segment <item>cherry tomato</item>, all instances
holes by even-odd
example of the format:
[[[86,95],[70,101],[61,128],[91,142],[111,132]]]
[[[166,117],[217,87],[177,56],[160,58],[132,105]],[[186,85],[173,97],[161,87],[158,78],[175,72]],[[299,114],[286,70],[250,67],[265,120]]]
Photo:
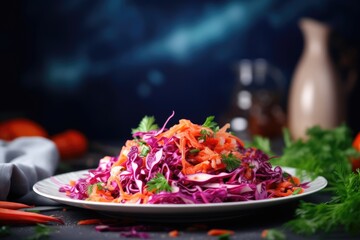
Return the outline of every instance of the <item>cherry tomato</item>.
[[[24,136],[28,137],[33,136],[48,137],[48,133],[47,132],[42,126],[35,122],[29,119],[23,118],[19,118],[15,119],[12,119],[5,121],[0,124],[0,139],[11,141],[19,137],[24,137]]]
[[[352,144],[355,149],[360,152],[360,132],[359,132],[354,139],[353,144]],[[360,170],[360,158],[354,158],[351,160],[352,166],[352,170],[355,171],[359,168]]]
[[[81,132],[73,129],[69,129],[61,133],[59,133],[51,137],[58,149],[62,160],[66,160],[80,157],[84,154],[85,154],[88,148],[88,141],[85,135]]]

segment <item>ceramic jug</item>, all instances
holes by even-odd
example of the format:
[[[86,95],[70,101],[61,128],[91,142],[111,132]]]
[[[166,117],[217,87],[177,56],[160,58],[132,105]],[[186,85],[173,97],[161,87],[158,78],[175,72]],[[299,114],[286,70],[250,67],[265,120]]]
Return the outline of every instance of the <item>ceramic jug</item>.
[[[316,125],[326,129],[330,129],[339,125],[345,121],[345,90],[340,81],[340,76],[333,63],[328,49],[330,32],[331,30],[329,26],[316,20],[307,18],[304,18],[299,21],[299,26],[302,32],[304,40],[304,46],[302,54],[294,72],[290,87],[288,105],[288,128],[293,139],[306,139],[306,133],[307,129]]]

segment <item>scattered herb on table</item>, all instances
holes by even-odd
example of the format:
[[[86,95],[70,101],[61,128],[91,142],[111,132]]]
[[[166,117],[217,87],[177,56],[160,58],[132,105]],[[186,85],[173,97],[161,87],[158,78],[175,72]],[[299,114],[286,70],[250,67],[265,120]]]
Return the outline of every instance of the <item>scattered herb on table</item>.
[[[4,226],[6,225],[0,227],[0,237],[4,237],[10,235],[10,230],[9,226]]]
[[[261,238],[268,240],[284,240],[286,239],[286,235],[281,231],[273,228],[271,229],[267,229],[263,230],[261,234]]]
[[[34,240],[47,239],[49,238],[52,231],[52,229],[50,227],[43,224],[37,224],[35,227],[35,234],[26,239],[29,240]]]

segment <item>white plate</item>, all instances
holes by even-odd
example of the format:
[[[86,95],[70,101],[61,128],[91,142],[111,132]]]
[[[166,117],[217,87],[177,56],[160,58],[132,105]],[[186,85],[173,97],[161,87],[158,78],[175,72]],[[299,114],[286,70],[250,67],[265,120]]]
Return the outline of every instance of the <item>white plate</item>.
[[[144,204],[130,204],[108,203],[79,200],[72,199],[66,196],[65,193],[59,192],[59,187],[64,184],[68,184],[70,180],[76,180],[82,177],[89,170],[82,170],[58,175],[39,181],[33,186],[33,190],[38,194],[64,204],[77,207],[99,211],[114,215],[118,214],[122,216],[141,216],[143,219],[147,214],[154,218],[154,214],[166,216],[175,215],[191,215],[196,216],[202,213],[211,214],[212,216],[221,215],[226,213],[237,212],[237,213],[258,208],[281,204],[298,199],[317,192],[326,187],[328,181],[323,177],[319,176],[314,180],[309,183],[309,187],[301,194],[278,198],[237,202],[221,203],[199,204]],[[295,176],[296,169],[284,167],[282,167],[283,170]]]

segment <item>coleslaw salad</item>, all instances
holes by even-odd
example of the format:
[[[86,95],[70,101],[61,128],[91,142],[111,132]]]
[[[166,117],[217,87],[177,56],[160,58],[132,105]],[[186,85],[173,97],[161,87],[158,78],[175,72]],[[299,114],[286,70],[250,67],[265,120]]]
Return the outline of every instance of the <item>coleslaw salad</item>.
[[[202,125],[192,123],[189,119],[182,119],[170,128],[166,128],[167,123],[174,116],[174,112],[167,120],[160,130],[155,124],[153,117],[145,116],[140,125],[147,127],[133,130],[133,139],[127,140],[118,156],[106,156],[100,160],[97,168],[89,171],[85,176],[59,188],[59,192],[65,192],[68,197],[75,199],[102,202],[146,204],[197,204],[233,202],[285,197],[290,195],[301,194],[307,186],[296,177],[284,172],[282,168],[278,166],[273,167],[269,161],[270,157],[258,149],[245,147],[243,141],[229,132],[230,124],[226,124],[221,128],[213,121],[215,117],[208,117]]]

